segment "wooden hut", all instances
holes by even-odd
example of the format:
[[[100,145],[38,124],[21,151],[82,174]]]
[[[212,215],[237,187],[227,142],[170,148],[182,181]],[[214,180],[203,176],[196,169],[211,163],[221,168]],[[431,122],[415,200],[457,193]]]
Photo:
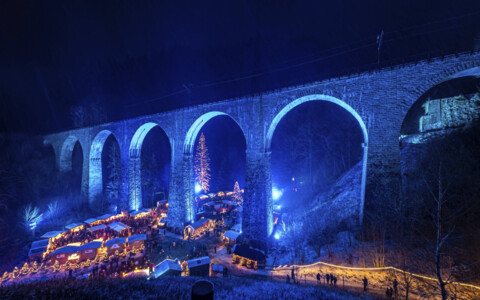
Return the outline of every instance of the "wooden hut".
[[[142,218],[146,216],[151,213],[150,210],[146,209],[142,209],[140,210],[134,211],[129,214],[132,216],[134,216],[135,219],[140,218]]]
[[[101,222],[102,221],[97,218],[90,218],[84,221],[84,223],[88,225],[93,226],[97,225],[101,223]]]
[[[83,223],[73,223],[71,224],[70,224],[66,226],[65,225],[65,229],[69,230],[71,232],[76,232],[83,229],[85,224]]]
[[[69,258],[77,253],[79,246],[69,244],[69,245],[59,248],[52,252],[50,255],[52,263],[56,261],[58,261],[60,265],[61,264],[65,264],[69,259]]]
[[[107,254],[109,255],[113,255],[117,249],[119,253],[124,251],[126,240],[126,238],[124,237],[118,237],[120,238],[116,238],[109,240],[105,243],[105,247],[107,248]]]
[[[31,261],[35,261],[40,262],[44,258],[48,248],[49,247],[45,246],[43,247],[31,248],[28,254],[30,262]]]
[[[121,232],[130,228],[131,227],[121,222],[114,222],[109,225],[110,228],[120,233]]]
[[[88,260],[88,259],[92,261],[97,257],[98,251],[101,247],[103,243],[104,242],[100,241],[97,240],[83,245],[79,247],[78,251],[79,259],[80,262]]]
[[[107,226],[105,224],[101,224],[99,225],[93,226],[89,228],[88,229],[89,232],[93,233],[98,231],[105,230]]]
[[[233,252],[232,263],[242,265],[240,266],[245,266],[248,268],[254,269],[256,270],[264,266],[266,262],[266,258],[265,254],[261,251],[257,249],[252,248],[247,245],[236,245]]]
[[[147,239],[146,234],[137,234],[133,235],[128,238],[128,242],[131,249],[137,249],[141,248],[142,244],[143,246],[146,239]]]
[[[213,225],[213,221],[205,218],[206,219],[201,219],[197,221],[184,227],[184,238],[186,239],[195,237],[211,229]]]
[[[64,231],[50,231],[41,236],[42,239],[47,239],[50,241],[48,242],[53,242],[53,241],[62,237],[64,233]]]
[[[154,274],[155,278],[157,278],[161,276],[180,276],[182,272],[182,270],[181,266],[178,261],[171,260],[169,259],[165,259],[165,260],[158,264],[155,268]]]
[[[191,260],[186,261],[186,266],[185,264],[186,270],[186,274],[189,276],[209,276],[210,272],[210,266],[211,262],[209,257],[205,255],[205,257],[196,258]]]
[[[34,261],[40,261],[44,258],[49,246],[49,239],[44,239],[42,240],[34,241],[32,244],[28,254],[29,258],[29,260]]]
[[[235,231],[231,230],[226,232],[225,232],[223,236],[223,240],[226,245],[233,245],[235,244],[237,239],[241,234],[242,233]]]

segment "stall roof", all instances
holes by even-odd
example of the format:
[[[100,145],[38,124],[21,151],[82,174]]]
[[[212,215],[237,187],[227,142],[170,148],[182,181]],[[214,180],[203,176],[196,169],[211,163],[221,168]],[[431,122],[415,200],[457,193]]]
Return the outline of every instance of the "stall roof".
[[[140,214],[147,213],[151,212],[147,209],[142,209],[140,210],[135,211],[131,213],[130,214],[130,215],[135,216],[139,215]]]
[[[182,272],[182,269],[179,263],[179,262],[173,260],[167,259],[164,260],[155,267],[155,278],[157,278],[165,273],[170,270],[179,271],[177,272]]]
[[[46,252],[48,247],[46,246],[42,247],[40,247],[34,248],[32,247],[29,251],[28,256],[36,255],[37,254],[44,253]]]
[[[235,208],[235,210],[239,212],[243,212],[243,207],[240,206],[240,207]]]
[[[32,242],[31,249],[43,247],[48,247],[49,243],[49,240],[47,239],[42,239],[44,240],[40,240]]]
[[[54,255],[64,253],[68,254],[72,254],[77,252],[79,248],[79,246],[68,245],[57,249],[49,255]]]
[[[212,202],[208,202],[204,203],[204,205],[212,206],[216,203]]]
[[[238,224],[234,225],[231,229],[231,230],[239,232],[241,232],[241,224]]]
[[[191,268],[211,263],[210,259],[208,256],[204,256],[204,257],[197,258],[190,260],[187,261],[187,264],[189,268]]]
[[[126,238],[124,237],[118,237],[120,238],[116,238],[109,240],[105,243],[105,247],[107,247],[114,244],[125,244],[126,242]]]
[[[102,225],[99,225],[88,228],[89,231],[92,232],[99,230],[105,229],[107,226],[104,224],[100,224]]]
[[[235,240],[242,234],[239,232],[234,231],[230,230],[230,231],[225,232],[223,236],[230,239]]]
[[[102,242],[100,241],[93,241],[88,243],[87,243],[79,247],[78,251],[81,251],[87,249],[97,249],[101,247],[102,246]]]
[[[95,223],[96,222],[100,220],[97,218],[90,218],[86,220],[85,219],[84,223],[89,224]]]
[[[113,223],[109,225],[109,227],[118,232],[122,231],[122,230],[130,228],[131,227],[123,223],[119,222],[113,222]]]
[[[211,220],[209,219],[204,218],[206,219],[201,219],[197,221],[190,225],[191,226],[196,230],[197,229],[201,227],[206,223]]]
[[[70,224],[66,226],[65,225],[65,229],[70,230],[80,226],[84,226],[86,224],[82,223],[74,223]]]
[[[243,257],[253,260],[258,261],[262,261],[266,260],[266,257],[264,253],[259,250],[252,248],[251,248],[247,245],[237,245],[234,249],[234,254]]]
[[[53,238],[65,232],[63,231],[51,231],[46,233],[40,238]]]
[[[147,239],[146,234],[137,234],[130,236],[128,239],[128,243],[132,242],[136,240],[145,240]]]
[[[104,220],[110,218],[114,216],[114,214],[105,214],[96,218],[99,220]]]
[[[163,204],[168,202],[169,201],[165,199],[165,200],[156,201],[160,204]]]

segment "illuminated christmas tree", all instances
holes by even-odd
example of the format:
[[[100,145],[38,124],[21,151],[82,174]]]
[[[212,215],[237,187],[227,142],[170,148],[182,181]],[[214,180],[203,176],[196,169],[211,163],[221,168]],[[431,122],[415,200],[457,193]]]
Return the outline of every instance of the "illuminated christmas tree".
[[[234,187],[233,194],[232,196],[235,201],[240,205],[243,201],[241,190],[240,190],[238,181],[236,181]]]
[[[197,182],[199,183],[204,193],[207,193],[209,189],[210,173],[210,160],[208,154],[208,150],[206,146],[204,133],[202,132],[200,137],[195,156],[195,164],[194,169]]]

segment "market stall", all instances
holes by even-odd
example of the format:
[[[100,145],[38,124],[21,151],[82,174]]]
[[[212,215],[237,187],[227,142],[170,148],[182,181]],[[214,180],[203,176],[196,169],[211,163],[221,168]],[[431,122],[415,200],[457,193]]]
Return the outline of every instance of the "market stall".
[[[97,217],[97,221],[98,220],[102,222],[108,222],[112,220],[116,216],[113,214],[104,214],[104,215]]]
[[[101,225],[97,225],[89,228],[87,230],[92,233],[96,232],[97,231],[104,230],[108,227],[104,224],[99,224]]]
[[[39,262],[40,261],[44,258],[48,248],[47,246],[41,246],[43,247],[32,248],[30,249],[28,254],[30,262],[31,261],[35,261]]]
[[[240,266],[245,266],[249,268],[257,270],[260,267],[264,266],[266,262],[266,258],[265,254],[261,251],[257,249],[252,248],[247,245],[236,245],[233,252],[232,263],[242,265]]]
[[[143,246],[146,239],[147,239],[146,234],[137,234],[133,235],[128,238],[128,242],[131,249],[137,249],[141,248],[142,244]]]
[[[122,231],[130,228],[131,227],[123,223],[119,222],[114,222],[109,225],[110,228],[120,233]]]
[[[41,236],[42,239],[49,239],[47,240],[51,243],[58,239],[62,237],[64,233],[64,231],[50,231]]]
[[[118,251],[119,253],[123,251],[125,247],[126,239],[125,237],[118,237],[120,238],[116,238],[109,240],[105,243],[105,247],[107,248],[107,253],[109,256],[115,254],[115,251],[119,250]]]
[[[205,276],[205,277],[209,276],[210,272],[210,266],[211,262],[209,257],[205,255],[205,257],[196,258],[191,260],[186,261],[183,265],[184,265],[185,271],[188,276]]]
[[[101,222],[102,221],[97,218],[90,218],[86,220],[85,219],[84,223],[91,226],[97,225],[101,223]]]
[[[226,245],[233,245],[235,244],[237,239],[241,234],[240,232],[230,230],[230,231],[225,232],[223,236],[223,240]]]
[[[103,242],[99,240],[96,240],[89,243],[83,245],[78,248],[78,253],[80,262],[88,260],[93,261],[96,257],[98,253],[98,251],[101,247],[103,243]]]
[[[54,251],[50,254],[52,264],[56,261],[58,261],[60,265],[61,264],[65,264],[69,259],[71,257],[75,256],[80,246],[72,244],[74,245],[70,244],[69,245],[59,248]]]
[[[138,210],[130,213],[130,215],[134,217],[135,219],[144,217],[151,213],[149,209],[140,209],[142,210]]]
[[[180,276],[182,272],[182,270],[181,266],[178,261],[171,260],[169,259],[165,259],[165,260],[158,264],[155,268],[154,274],[155,278],[157,278],[161,276]]]
[[[184,239],[193,238],[200,235],[205,232],[209,230],[213,227],[213,221],[209,219],[205,218],[206,219],[201,219],[197,221],[184,227]]]
[[[66,226],[65,225],[65,229],[69,230],[71,232],[75,232],[79,231],[83,229],[85,225],[84,223],[74,223],[70,224]]]

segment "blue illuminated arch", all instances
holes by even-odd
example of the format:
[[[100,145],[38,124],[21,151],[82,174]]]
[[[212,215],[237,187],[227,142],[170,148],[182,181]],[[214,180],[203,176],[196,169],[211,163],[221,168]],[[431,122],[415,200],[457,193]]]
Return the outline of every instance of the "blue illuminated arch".
[[[200,131],[205,124],[211,119],[217,116],[226,115],[236,123],[241,130],[246,141],[246,138],[243,129],[240,125],[234,118],[227,114],[223,112],[216,111],[212,111],[204,114],[197,119],[192,125],[189,129],[186,135],[184,146],[184,153],[188,154],[192,154],[194,149],[196,139]]]
[[[143,143],[146,137],[151,130],[157,126],[162,129],[162,130],[168,138],[165,131],[156,123],[152,122],[148,122],[140,126],[136,131],[133,136],[130,145],[129,150],[130,164],[129,162],[130,190],[129,194],[130,200],[130,209],[135,210],[142,208],[142,189],[141,168],[141,164],[140,159]],[[169,140],[169,147],[171,151],[171,145]]]
[[[117,141],[118,141],[111,131],[107,130],[102,130],[97,134],[92,142],[90,150],[89,159],[89,200],[91,204],[93,200],[94,202],[98,196],[102,195],[103,189],[103,180],[102,176],[103,172],[102,167],[102,160],[101,160],[105,142],[110,135],[114,136]]]
[[[72,154],[75,146],[77,142],[79,143],[83,153],[84,149],[79,140],[76,136],[71,135],[67,137],[62,146],[60,154],[59,168],[60,172],[67,172],[72,170]]]
[[[368,135],[366,126],[359,114],[350,106],[342,100],[331,96],[318,94],[310,95],[299,98],[289,103],[281,110],[277,114],[272,121],[268,129],[265,142],[265,150],[270,153],[271,149],[271,144],[274,132],[278,124],[287,113],[299,105],[312,101],[327,101],[338,105],[348,111],[356,119],[360,126],[363,134],[364,140],[362,146],[364,150],[362,163],[361,196],[360,206],[359,210],[360,214],[360,224],[363,219],[363,212],[365,197],[366,178],[368,150]]]

